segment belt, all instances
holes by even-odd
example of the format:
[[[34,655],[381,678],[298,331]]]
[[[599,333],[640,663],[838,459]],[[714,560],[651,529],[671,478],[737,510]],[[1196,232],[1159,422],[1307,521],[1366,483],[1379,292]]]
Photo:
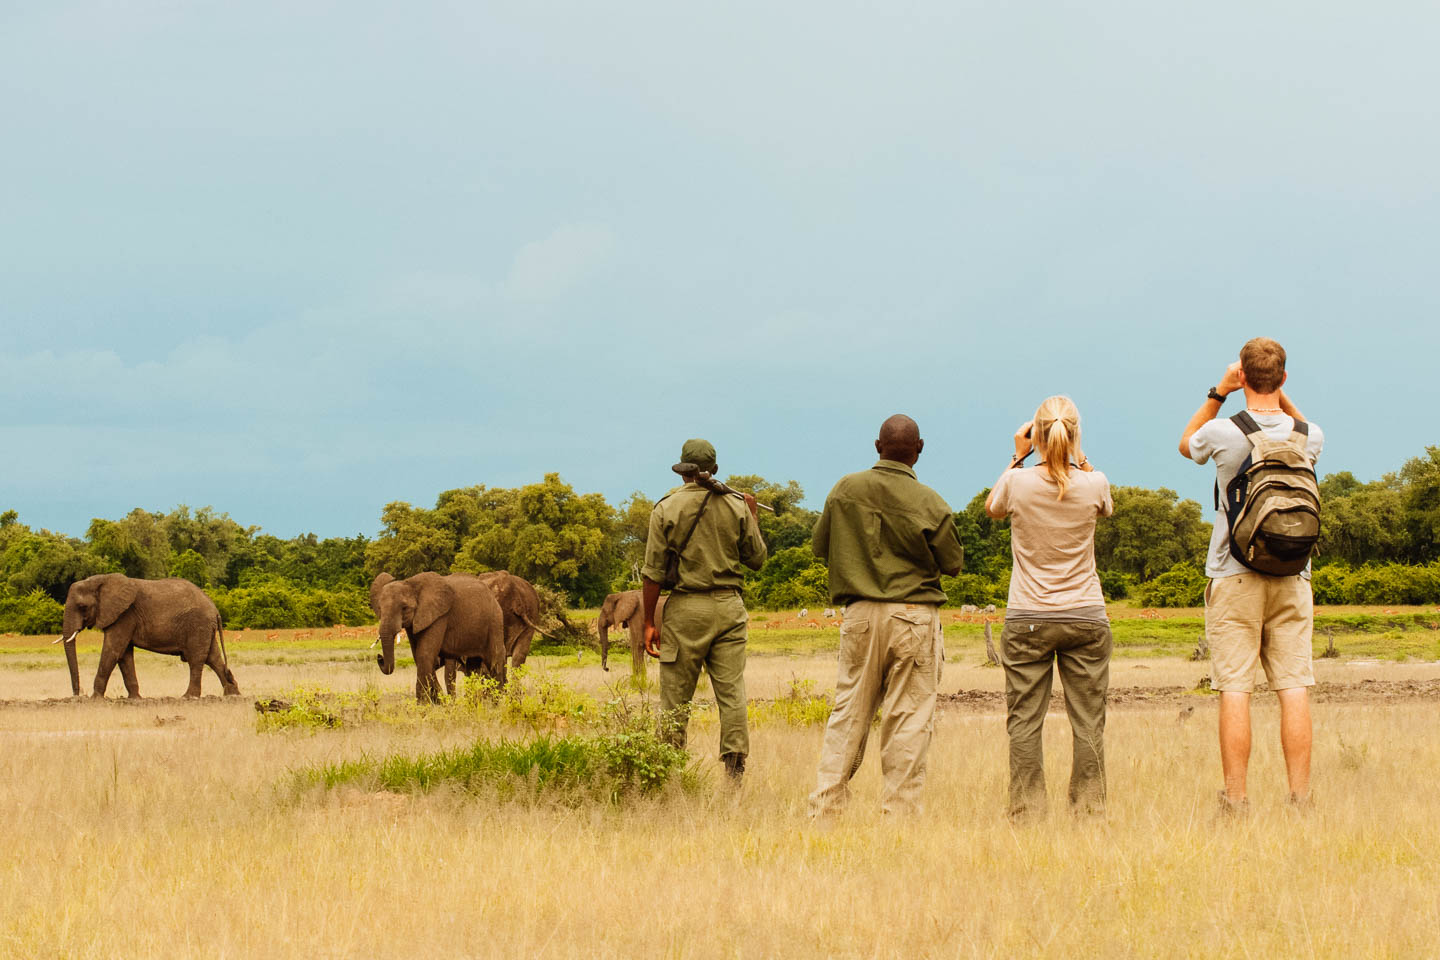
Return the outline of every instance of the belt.
[[[693,590],[674,590],[671,594],[690,595],[715,595],[740,594],[740,588],[734,587],[716,587],[716,588]]]

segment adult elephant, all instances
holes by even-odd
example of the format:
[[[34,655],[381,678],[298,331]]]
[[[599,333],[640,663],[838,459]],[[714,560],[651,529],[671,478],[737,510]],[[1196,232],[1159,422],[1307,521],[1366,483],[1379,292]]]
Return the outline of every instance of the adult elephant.
[[[537,624],[540,616],[540,602],[534,586],[525,579],[502,570],[479,574],[476,578],[491,588],[501,609],[504,622],[505,647],[510,667],[517,668],[525,664],[536,633],[544,634]],[[462,665],[455,658],[444,658],[445,689],[449,695],[454,696],[457,668]]]
[[[401,580],[383,572],[377,575],[370,588],[370,602],[379,619],[379,640],[383,651],[376,657],[382,673],[389,675],[395,671],[395,636],[404,628],[410,643],[417,671],[416,696],[419,702],[437,701],[439,690],[435,670],[442,660],[456,659],[467,673],[477,669],[504,684],[506,672],[504,617],[493,590],[474,575],[423,573]]]
[[[93,576],[73,583],[68,591],[59,642],[64,642],[74,695],[80,694],[76,636],[81,629],[94,628],[104,631],[99,667],[94,681],[93,696],[103,698],[110,676],[118,663],[130,698],[140,698],[133,653],[135,648],[177,656],[189,665],[190,679],[184,697],[200,697],[202,670],[207,664],[220,680],[225,696],[240,693],[224,650],[222,620],[213,602],[196,585],[184,579],[142,580],[116,573]]]
[[[597,621],[603,668],[608,671],[609,628],[629,626],[633,675],[644,678],[646,669],[644,647],[643,601],[641,589],[609,594],[602,605]],[[657,604],[655,616],[657,628],[661,622],[666,597],[662,596]]]

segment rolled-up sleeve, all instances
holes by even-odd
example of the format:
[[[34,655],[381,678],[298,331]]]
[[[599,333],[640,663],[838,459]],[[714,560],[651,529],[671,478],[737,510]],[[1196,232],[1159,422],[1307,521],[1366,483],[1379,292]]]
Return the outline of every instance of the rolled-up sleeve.
[[[664,520],[661,508],[658,503],[652,510],[649,522],[643,566],[641,572],[643,577],[655,583],[663,583],[665,568],[665,552],[667,547]]]

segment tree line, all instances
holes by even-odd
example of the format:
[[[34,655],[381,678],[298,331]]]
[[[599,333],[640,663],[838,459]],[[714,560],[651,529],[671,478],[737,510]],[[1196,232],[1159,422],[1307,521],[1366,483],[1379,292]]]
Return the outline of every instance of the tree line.
[[[560,593],[571,606],[596,606],[610,591],[637,587],[652,501],[639,491],[614,506],[598,493],[579,493],[553,472],[539,482],[515,488],[466,487],[442,492],[431,509],[396,501],[384,506],[377,535],[320,539],[312,533],[283,540],[207,507],[158,513],[137,508],[120,519],[94,519],[82,538],[29,528],[12,509],[0,515],[0,632],[49,633],[58,630],[68,585],[91,574],[115,571],[142,578],[183,577],[208,590],[230,626],[259,628],[310,627],[373,622],[366,588],[379,570],[402,578],[428,569],[444,573],[505,569]],[[1440,447],[1432,447],[1376,481],[1365,483],[1342,471],[1322,480],[1323,526],[1314,579],[1317,603],[1440,603]],[[1096,554],[1105,596],[1153,606],[1194,606],[1203,602],[1204,560],[1210,532],[1199,503],[1167,488],[1114,487],[1115,514],[1097,525]],[[755,475],[730,475],[726,482],[776,509],[759,520],[771,554],[763,568],[746,576],[746,602],[754,608],[777,609],[824,605],[827,600],[827,570],[807,546],[819,512],[801,506],[805,494],[798,482],[775,483]],[[1009,523],[985,515],[986,489],[954,514],[966,561],[963,574],[942,581],[952,605],[1005,603],[1011,566]]]

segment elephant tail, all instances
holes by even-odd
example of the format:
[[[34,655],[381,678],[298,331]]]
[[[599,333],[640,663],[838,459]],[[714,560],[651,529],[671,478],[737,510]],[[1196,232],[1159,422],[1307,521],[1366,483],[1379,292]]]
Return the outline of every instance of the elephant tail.
[[[228,655],[225,646],[223,628],[223,620],[218,614],[215,623],[216,632],[219,642],[222,655],[222,663],[225,665],[227,673],[229,672],[228,663]]]

